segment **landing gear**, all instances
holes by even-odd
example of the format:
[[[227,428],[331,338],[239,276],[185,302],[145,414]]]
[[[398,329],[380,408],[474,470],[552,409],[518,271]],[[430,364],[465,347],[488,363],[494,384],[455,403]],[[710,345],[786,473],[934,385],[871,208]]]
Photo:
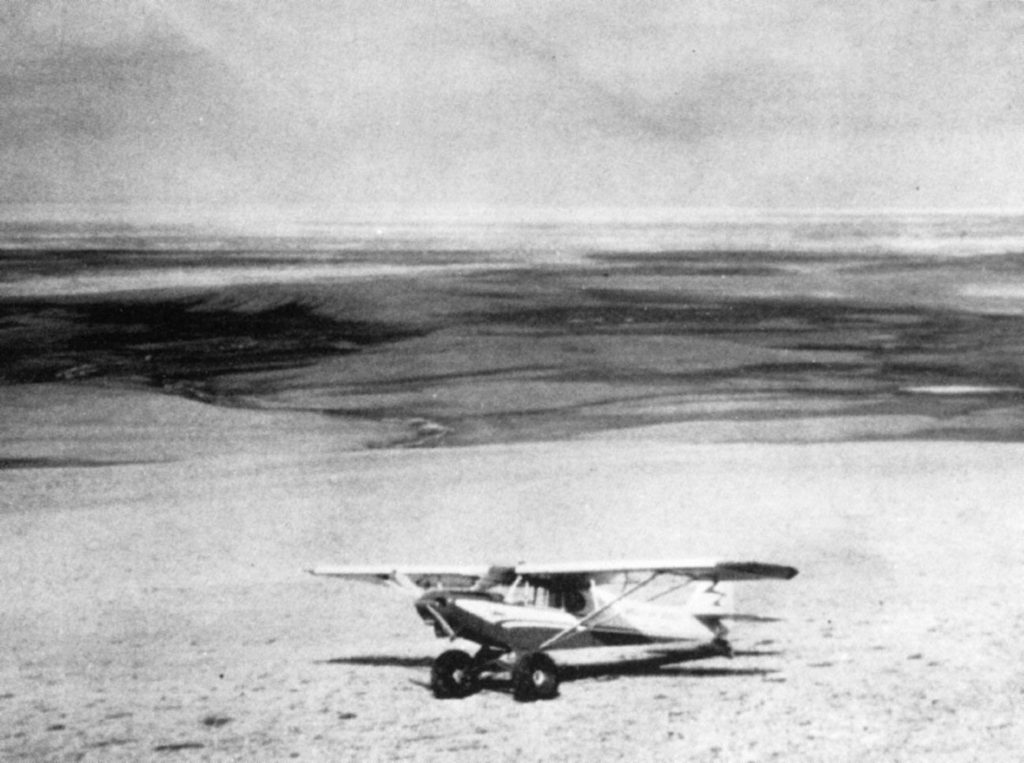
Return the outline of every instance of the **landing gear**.
[[[464,651],[455,649],[446,651],[437,657],[432,666],[431,670],[430,687],[435,697],[440,699],[461,698],[468,697],[479,689],[479,675],[472,657]]]
[[[513,696],[516,701],[527,702],[552,699],[558,695],[559,678],[556,665],[548,655],[542,652],[526,653],[515,661],[512,671],[512,678]]]
[[[437,699],[455,699],[468,697],[480,690],[480,677],[482,673],[503,672],[507,663],[504,659],[506,653],[485,647],[472,657],[464,651],[456,649],[446,651],[437,657],[431,668],[430,688]],[[557,667],[552,659],[544,651],[523,654],[514,661],[511,671],[513,696],[516,701],[523,702],[552,699],[558,695],[559,679]]]
[[[711,642],[710,646],[716,655],[732,658],[734,653],[731,645],[726,638],[719,636]]]

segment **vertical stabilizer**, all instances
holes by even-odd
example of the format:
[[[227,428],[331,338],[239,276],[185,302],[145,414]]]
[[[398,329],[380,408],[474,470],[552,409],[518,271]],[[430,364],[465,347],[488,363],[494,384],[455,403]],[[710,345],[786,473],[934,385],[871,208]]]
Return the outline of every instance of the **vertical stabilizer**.
[[[694,617],[701,618],[727,618],[735,613],[735,603],[734,584],[730,582],[696,581],[693,586],[693,590],[687,602],[687,608]]]

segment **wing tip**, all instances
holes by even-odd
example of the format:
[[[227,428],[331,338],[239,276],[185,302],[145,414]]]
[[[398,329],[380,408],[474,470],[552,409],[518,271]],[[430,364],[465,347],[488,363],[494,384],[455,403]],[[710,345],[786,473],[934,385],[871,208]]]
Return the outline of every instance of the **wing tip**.
[[[799,570],[792,566],[759,562],[725,562],[718,566],[730,571],[756,578],[768,578],[786,580],[791,580],[799,574]]]

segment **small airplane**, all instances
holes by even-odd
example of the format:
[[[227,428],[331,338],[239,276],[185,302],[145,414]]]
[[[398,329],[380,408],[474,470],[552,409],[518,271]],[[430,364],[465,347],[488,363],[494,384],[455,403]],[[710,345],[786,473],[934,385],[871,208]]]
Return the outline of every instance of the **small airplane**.
[[[480,646],[474,655],[459,649],[445,650],[432,664],[430,685],[435,698],[464,698],[478,691],[482,674],[511,673],[514,698],[519,702],[554,698],[559,692],[559,667],[549,653],[578,650],[575,654],[609,652],[611,647],[625,648],[631,658],[658,665],[721,656],[733,656],[724,620],[771,620],[763,617],[735,614],[732,582],[763,579],[789,580],[798,574],[794,567],[747,561],[657,561],[533,564],[522,563],[512,566],[322,566],[309,570],[310,574],[381,584],[415,597],[416,612],[442,638],[467,640]],[[676,592],[686,600],[681,604],[653,603]],[[637,594],[645,588],[650,597],[637,601]]]

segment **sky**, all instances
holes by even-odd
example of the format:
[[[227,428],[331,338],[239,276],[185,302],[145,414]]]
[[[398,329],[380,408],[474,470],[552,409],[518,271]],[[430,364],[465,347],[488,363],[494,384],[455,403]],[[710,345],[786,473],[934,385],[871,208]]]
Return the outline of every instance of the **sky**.
[[[609,209],[752,208],[850,209],[867,208],[1024,208],[1024,4],[1015,0],[947,2],[940,0],[776,0],[626,0],[567,1],[453,0],[6,0],[0,8],[0,204],[254,205],[307,207],[344,215],[353,210]]]

